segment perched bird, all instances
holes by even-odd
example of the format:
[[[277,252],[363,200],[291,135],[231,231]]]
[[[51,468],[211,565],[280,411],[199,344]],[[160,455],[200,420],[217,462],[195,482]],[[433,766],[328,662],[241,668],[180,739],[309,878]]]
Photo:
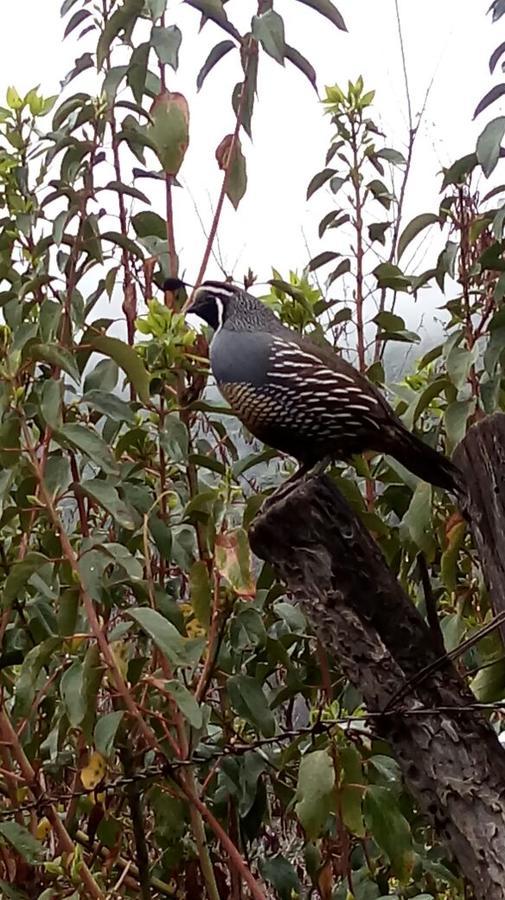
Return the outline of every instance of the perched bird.
[[[456,494],[464,492],[463,476],[455,465],[406,429],[377,388],[336,353],[285,327],[270,309],[245,290],[225,282],[206,281],[197,289],[187,310],[205,320],[215,332],[210,349],[211,368],[219,389],[238,417],[253,435],[269,446],[295,457],[301,465],[300,473],[304,473],[326,458],[348,460],[351,456],[370,450],[389,454],[418,477]]]

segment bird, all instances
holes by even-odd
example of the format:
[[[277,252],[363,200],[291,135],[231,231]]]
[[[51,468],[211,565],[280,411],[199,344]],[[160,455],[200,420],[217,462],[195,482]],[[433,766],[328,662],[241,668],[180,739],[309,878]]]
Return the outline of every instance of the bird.
[[[450,460],[407,430],[378,388],[328,345],[321,346],[305,336],[283,325],[274,312],[248,291],[232,283],[207,280],[195,289],[186,311],[203,319],[214,331],[210,347],[210,366],[220,392],[240,420],[254,436],[270,447],[294,457],[299,463],[298,475],[304,475],[325,461],[345,460],[367,451],[388,454],[416,476],[457,496],[465,491],[462,473]]]

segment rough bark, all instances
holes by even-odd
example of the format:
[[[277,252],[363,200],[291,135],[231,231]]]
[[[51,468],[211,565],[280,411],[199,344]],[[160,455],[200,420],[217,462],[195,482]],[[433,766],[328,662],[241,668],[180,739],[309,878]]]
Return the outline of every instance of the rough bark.
[[[505,611],[505,414],[497,413],[473,426],[455,452],[454,460],[463,472],[467,484],[468,496],[465,511],[471,525],[493,611],[497,614]],[[501,627],[501,635],[505,641],[505,622]]]
[[[485,717],[475,710],[424,713],[435,706],[458,707],[473,703],[474,697],[451,665],[432,673],[419,683],[406,683],[438,656],[426,624],[388,568],[381,551],[328,477],[304,480],[286,496],[271,505],[256,518],[250,529],[251,547],[257,555],[270,563],[302,604],[322,643],[338,658],[349,680],[360,690],[368,710],[376,713],[397,702],[397,713],[374,720],[374,729],[390,742],[412,794],[454,856],[479,900],[505,900],[505,754]]]

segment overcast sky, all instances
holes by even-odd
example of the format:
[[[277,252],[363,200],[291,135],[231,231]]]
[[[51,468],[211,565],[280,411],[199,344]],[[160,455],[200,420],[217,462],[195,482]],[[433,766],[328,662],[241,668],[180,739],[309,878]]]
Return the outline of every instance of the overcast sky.
[[[305,198],[307,185],[313,174],[323,167],[331,129],[310,83],[288,63],[284,70],[263,54],[259,83],[259,98],[253,124],[254,145],[244,138],[250,187],[236,214],[228,203],[221,224],[219,245],[223,266],[238,279],[250,265],[262,281],[269,277],[272,264],[284,273],[290,268],[302,268],[309,258],[325,248],[339,249],[340,233],[329,232],[323,244],[317,238],[318,219],[332,206],[332,196],[323,190],[308,203]],[[474,106],[492,83],[487,66],[490,53],[502,38],[502,30],[485,15],[488,3],[461,0],[399,0],[414,113],[421,108],[428,85],[434,80],[418,141],[406,207],[406,221],[417,213],[437,209],[441,166],[474,149],[476,137],[486,122],[486,113],[477,124],[471,123]],[[376,89],[375,114],[387,135],[387,144],[404,150],[407,137],[407,115],[394,0],[336,0],[350,30],[345,34],[296,0],[275,0],[275,9],[285,17],[287,42],[302,51],[316,67],[319,87],[363,75],[367,87]],[[211,22],[199,36],[196,29],[198,17],[193,9],[169,0],[167,23],[178,22],[184,34],[179,74],[170,77],[169,87],[187,95],[191,111],[191,143],[179,178],[188,191],[176,191],[175,206],[176,233],[182,266],[190,279],[196,275],[205,241],[192,201],[208,227],[221,181],[213,154],[222,137],[234,128],[229,94],[239,75],[238,63],[230,56],[219,65],[197,95],[195,77],[211,46],[226,36]],[[39,83],[45,95],[59,92],[59,83],[76,58],[91,45],[63,40],[58,0],[3,0],[0,40],[0,104],[9,83],[22,92]],[[229,0],[229,17],[244,31],[257,4],[251,0]],[[93,89],[85,74],[71,84],[71,91]],[[437,249],[430,243],[424,247],[427,267]],[[164,197],[153,195],[154,205],[163,216]],[[212,263],[208,275],[219,276],[219,269]],[[496,103],[492,115],[500,113]]]

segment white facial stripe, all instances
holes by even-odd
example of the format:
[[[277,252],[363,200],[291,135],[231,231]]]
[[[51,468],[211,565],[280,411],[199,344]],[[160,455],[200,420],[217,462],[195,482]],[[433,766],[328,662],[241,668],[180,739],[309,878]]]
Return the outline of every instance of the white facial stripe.
[[[214,295],[223,295],[236,296],[239,291],[237,287],[228,283],[210,284],[206,284],[205,282],[197,289],[197,293],[200,291],[205,291],[205,293]]]
[[[216,296],[215,299],[218,317],[218,327],[216,333],[221,329],[223,324],[224,318],[224,304],[222,299],[218,296]]]

